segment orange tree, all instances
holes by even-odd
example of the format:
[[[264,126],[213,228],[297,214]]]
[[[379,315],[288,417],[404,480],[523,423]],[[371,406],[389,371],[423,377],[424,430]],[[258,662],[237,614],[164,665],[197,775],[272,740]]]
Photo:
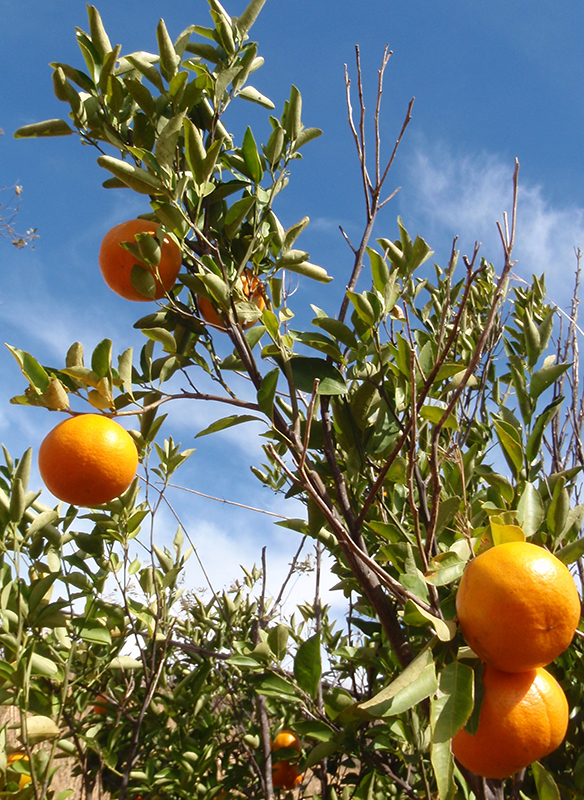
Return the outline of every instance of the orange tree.
[[[130,283],[144,298],[154,298],[164,236],[181,248],[182,271],[152,311],[135,322],[147,340],[137,359],[130,347],[115,358],[109,338],[99,343],[86,366],[81,344],[72,344],[60,368],[42,366],[32,355],[11,347],[29,386],[14,402],[70,413],[89,411],[137,420],[132,435],[144,461],[141,475],[122,496],[98,508],[45,507],[28,487],[31,452],[15,462],[6,454],[1,493],[1,701],[18,709],[17,731],[26,755],[4,771],[5,791],[37,798],[52,797],[55,770],[66,756],[82,779],[84,796],[161,798],[272,797],[288,787],[273,784],[271,743],[284,728],[300,738],[303,748],[279,748],[277,760],[302,778],[294,793],[327,798],[577,798],[583,791],[581,634],[549,668],[564,689],[572,712],[562,748],[507,779],[486,780],[453,760],[451,740],[464,726],[471,735],[477,730],[482,696],[481,664],[460,635],[455,610],[456,587],[467,563],[479,549],[527,537],[582,574],[578,477],[583,467],[575,294],[572,315],[561,328],[542,279],[511,289],[518,175],[516,165],[512,214],[499,226],[503,256],[498,266],[483,261],[478,250],[460,260],[455,241],[448,264],[429,266],[431,247],[419,236],[412,239],[400,219],[396,232],[373,232],[390,168],[410,118],[410,106],[388,162],[381,162],[379,124],[385,53],[379,75],[372,164],[366,161],[363,101],[354,115],[347,76],[349,121],[361,170],[367,219],[361,240],[350,246],[346,291],[338,313],[330,313],[324,286],[309,327],[297,324],[286,283],[289,272],[324,285],[332,278],[295,244],[309,221],[305,218],[285,230],[273,209],[301,149],[321,131],[303,125],[301,95],[294,86],[279,115],[271,114],[263,144],[248,126],[239,143],[227,131],[224,114],[231,104],[243,114],[245,99],[273,111],[275,105],[248,82],[263,60],[248,35],[265,0],[253,0],[239,17],[231,17],[218,0],[210,0],[211,26],[196,23],[172,42],[162,20],[157,29],[158,53],[123,53],[120,45],[112,47],[97,10],[89,6],[89,32],[76,31],[85,68],[53,63],[55,95],[72,109],[67,120],[55,119],[20,128],[17,138],[74,134],[99,150],[98,163],[111,174],[104,186],[143,195],[145,217],[159,226],[123,244],[132,257]],[[230,412],[198,435],[259,419],[265,421],[264,462],[252,469],[263,484],[305,504],[306,516],[280,523],[315,544],[316,597],[287,619],[279,613],[279,600],[266,595],[265,559],[230,590],[205,598],[178,588],[187,556],[180,526],[171,549],[160,547],[156,522],[171,476],[191,454],[160,433],[175,398],[224,403]],[[329,553],[347,608],[347,628],[330,619],[318,593],[322,552]],[[18,772],[33,778],[21,790]],[[367,289],[356,291],[363,270]]]

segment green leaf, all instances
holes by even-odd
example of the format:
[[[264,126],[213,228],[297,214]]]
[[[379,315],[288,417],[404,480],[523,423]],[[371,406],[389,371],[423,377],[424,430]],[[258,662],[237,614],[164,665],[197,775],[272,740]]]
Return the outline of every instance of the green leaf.
[[[311,394],[314,389],[314,383],[317,377],[320,381],[318,388],[318,395],[341,395],[347,392],[348,388],[341,372],[330,363],[322,359],[300,356],[295,356],[289,360],[296,389]]]
[[[291,88],[288,110],[287,121],[287,128],[291,141],[295,140],[299,135],[303,127],[301,120],[302,104],[302,100],[300,92],[294,84]]]
[[[538,800],[561,800],[560,792],[550,772],[545,769],[539,762],[532,763],[532,771],[538,794]]]
[[[384,717],[400,714],[419,703],[436,692],[438,686],[432,652],[430,649],[426,649],[409,664],[396,679],[370,700],[358,704],[359,709],[366,711],[372,717]]]
[[[372,327],[379,320],[381,313],[381,306],[377,297],[371,292],[356,293],[348,290],[347,295],[354,307],[359,317],[368,327]]]
[[[335,732],[330,726],[323,722],[316,720],[307,720],[305,721],[298,721],[294,723],[294,732],[300,736],[312,738],[324,742],[330,741],[336,736]]]
[[[466,563],[458,554],[451,550],[434,557],[429,565],[429,569],[425,576],[427,582],[435,586],[439,586],[448,585],[461,577],[465,569]]]
[[[107,667],[110,669],[137,670],[143,668],[142,662],[129,656],[120,656],[112,659]]]
[[[538,458],[544,431],[557,415],[559,413],[564,397],[560,396],[547,406],[537,418],[526,444],[526,455],[527,459],[530,464]]]
[[[256,198],[247,194],[241,199],[237,201],[230,207],[225,216],[225,232],[229,238],[233,238],[248,214],[256,202]]]
[[[385,290],[385,288],[390,279],[390,272],[386,261],[377,251],[370,247],[366,247],[370,260],[374,288],[383,295]]]
[[[257,691],[262,694],[280,699],[283,695],[286,700],[300,703],[302,700],[297,694],[297,690],[294,685],[282,677],[272,673],[267,673],[262,675],[256,687]],[[259,663],[256,660],[255,667]]]
[[[306,144],[322,135],[322,130],[314,127],[304,128],[304,126],[298,135],[294,143],[294,151],[298,150]]]
[[[316,698],[319,684],[322,672],[320,646],[321,648],[320,634],[316,634],[303,642],[298,649],[294,661],[294,676],[299,686],[313,698]]]
[[[282,623],[277,623],[268,633],[268,643],[272,652],[278,661],[282,661],[286,654],[286,647],[289,635],[289,630],[288,626]]]
[[[95,620],[85,620],[80,618],[72,620],[72,624],[78,629],[78,635],[83,641],[99,645],[111,645],[111,637],[110,632],[105,625]]]
[[[261,421],[261,418],[251,415],[232,415],[216,421],[205,429],[196,434],[195,438],[197,438],[247,422],[252,421]]]
[[[295,273],[300,274],[322,283],[329,283],[334,279],[328,274],[325,269],[319,266],[306,261],[298,264],[290,264],[282,268]]]
[[[274,401],[280,370],[276,368],[270,371],[262,378],[262,382],[257,394],[257,399],[260,409],[271,419],[273,419],[274,407]]]
[[[184,113],[180,113],[171,118],[161,130],[156,141],[155,150],[155,155],[158,162],[161,166],[171,170],[177,154],[177,146],[179,135],[183,126]]]
[[[45,369],[39,364],[33,356],[26,352],[5,344],[17,361],[25,377],[36,391],[37,394],[42,394],[48,390],[50,382],[49,376]]]
[[[543,367],[532,376],[529,390],[532,398],[536,399],[548,388],[563,374],[572,366],[570,362],[569,364],[556,364]]]
[[[525,534],[522,528],[516,525],[508,524],[501,524],[497,522],[495,517],[491,517],[490,522],[490,526],[494,545],[498,545],[515,541],[525,541]]]
[[[523,465],[523,449],[521,444],[516,437],[517,433],[511,425],[502,421],[494,421],[493,425],[495,429],[502,449],[507,461],[512,468],[517,477]]]
[[[526,481],[517,507],[518,515],[518,522],[522,527],[527,538],[531,537],[537,532],[544,518],[544,506],[541,498],[537,490],[532,483]]]
[[[265,3],[267,0],[252,0],[240,16],[236,20],[236,26],[241,39],[243,39],[253,25]]]
[[[575,562],[584,555],[584,538],[580,538],[575,541],[562,548],[561,550],[555,552],[555,556],[566,565],[568,565]]]
[[[128,62],[154,85],[163,95],[164,91],[164,87],[161,75],[154,65],[159,61],[158,57],[146,52],[140,51],[131,54],[125,57]]]
[[[112,341],[106,338],[99,343],[94,350],[91,359],[91,367],[93,372],[100,378],[108,376],[111,370]]]
[[[540,345],[541,347],[539,331],[535,324],[529,311],[530,310],[526,310],[523,322],[524,337],[529,367],[533,368],[538,360],[541,352]]]
[[[49,717],[41,715],[29,716],[25,721],[26,740],[29,745],[33,746],[41,742],[50,740],[57,737],[60,733],[60,729],[53,720]]]
[[[271,110],[275,108],[274,103],[267,97],[261,93],[251,85],[247,85],[238,92],[238,96],[245,100],[259,104],[263,107]]]
[[[555,484],[551,503],[549,505],[546,518],[548,529],[557,536],[561,536],[567,521],[570,508],[570,499],[568,491],[565,487],[565,479],[561,476]]]
[[[73,135],[73,130],[63,119],[50,119],[42,122],[34,123],[20,127],[14,134],[14,138],[18,139],[29,138],[64,136]]]
[[[58,667],[52,660],[36,653],[33,653],[30,658],[31,674],[51,678],[58,674]]]
[[[96,159],[98,164],[112,173],[130,188],[139,193],[146,194],[151,194],[164,191],[164,187],[158,177],[125,161],[108,156],[101,156]]]
[[[447,742],[465,725],[471,714],[474,702],[474,673],[472,668],[458,661],[447,664],[440,675],[438,696],[433,703],[431,715],[432,719],[433,741],[438,742]]]
[[[454,761],[449,742],[432,742],[430,756],[436,779],[439,800],[451,800],[454,796],[456,788],[453,778],[454,772]]]
[[[98,11],[94,6],[88,5],[87,7],[91,38],[92,44],[102,63],[106,55],[111,52],[112,48],[111,44],[106,32],[100,15]]]
[[[317,326],[323,329],[337,340],[352,350],[356,350],[358,346],[357,340],[352,330],[341,321],[326,316],[322,317],[318,316],[312,320],[312,324]]]
[[[256,143],[251,129],[248,125],[243,138],[242,147],[242,153],[245,164],[249,174],[256,185],[260,183],[263,175],[263,171]]]
[[[340,745],[335,741],[322,741],[311,750],[304,763],[304,768],[308,769],[314,765],[317,764],[332,755],[340,749]]]
[[[160,19],[156,32],[160,57],[160,63],[161,71],[166,80],[170,82],[176,73],[180,62],[180,58],[177,54],[171,39],[168,33],[164,20]]]

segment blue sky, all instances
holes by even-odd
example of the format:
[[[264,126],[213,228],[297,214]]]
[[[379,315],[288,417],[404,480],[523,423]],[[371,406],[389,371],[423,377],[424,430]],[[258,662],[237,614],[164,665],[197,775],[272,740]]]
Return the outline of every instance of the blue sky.
[[[419,233],[431,243],[437,263],[445,264],[455,233],[466,253],[476,240],[483,241],[484,255],[498,265],[502,259],[494,222],[510,204],[514,157],[521,161],[517,275],[547,272],[550,298],[565,307],[571,290],[575,246],[584,247],[584,150],[582,146],[584,69],[584,6],[574,0],[561,0],[553,5],[539,0],[412,0],[408,2],[336,0],[268,0],[251,33],[267,63],[252,81],[280,110],[293,82],[303,94],[304,124],[323,128],[324,136],[307,146],[276,209],[287,226],[308,215],[312,222],[299,244],[336,278],[329,288],[302,283],[296,299],[303,310],[313,301],[334,314],[350,267],[350,253],[338,230],[339,224],[357,240],[364,218],[358,167],[346,119],[343,64],[354,74],[354,44],[361,46],[367,106],[373,108],[376,73],[386,43],[394,52],[386,74],[382,128],[386,154],[393,145],[410,98],[416,96],[413,119],[387,187],[403,189],[382,213],[377,234],[395,238],[398,213],[412,234]],[[83,67],[73,28],[88,29],[85,3],[80,0],[0,0],[0,128],[0,186],[24,185],[18,227],[37,227],[40,237],[33,249],[18,251],[0,239],[0,330],[4,341],[34,353],[42,362],[61,366],[69,344],[80,339],[88,352],[106,335],[113,339],[115,352],[142,344],[131,323],[146,311],[113,295],[103,283],[96,264],[101,236],[115,224],[147,210],[142,198],[100,188],[106,176],[95,164],[95,154],[71,138],[33,141],[13,141],[12,132],[25,123],[66,115],[66,107],[53,96],[49,61],[60,61]],[[268,542],[273,589],[298,541],[293,533],[275,530],[268,518],[179,494],[176,502],[217,584],[236,578],[239,562],[249,566]],[[257,425],[196,442],[197,452],[179,478],[197,490],[294,516],[281,502],[262,490],[247,468],[261,458],[253,433]],[[156,50],[155,27],[162,16],[173,38],[191,23],[208,24],[208,5],[202,0],[106,0],[97,4],[112,42],[123,44],[123,51]],[[31,444],[36,450],[45,433],[58,421],[54,413],[8,405],[9,398],[25,388],[16,364],[8,352],[0,352],[0,437],[15,456]],[[186,404],[172,412],[171,433],[187,447],[194,447],[193,434],[224,411]],[[240,100],[230,111],[226,126],[236,133],[250,123],[258,140],[265,141],[270,130],[265,110]],[[161,520],[160,537],[172,534],[175,526],[170,517]],[[232,14],[239,14],[247,4],[242,0],[223,3]],[[191,578],[196,587],[204,582],[193,563]]]

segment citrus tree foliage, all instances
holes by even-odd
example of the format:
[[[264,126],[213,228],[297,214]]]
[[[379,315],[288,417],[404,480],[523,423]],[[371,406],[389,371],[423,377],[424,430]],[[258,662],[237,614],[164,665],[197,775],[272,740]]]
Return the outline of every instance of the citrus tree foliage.
[[[13,402],[63,411],[98,409],[106,415],[132,415],[148,481],[146,490],[136,481],[124,496],[99,509],[45,508],[28,486],[30,451],[14,464],[7,453],[1,492],[1,701],[20,710],[19,735],[30,761],[15,762],[4,773],[4,791],[17,793],[19,774],[31,769],[33,780],[20,796],[51,797],[51,780],[62,758],[73,758],[87,797],[212,798],[274,796],[270,742],[283,727],[301,736],[304,751],[278,751],[278,759],[299,759],[300,795],[327,798],[532,798],[581,797],[584,784],[584,762],[580,757],[581,639],[552,666],[574,710],[563,748],[506,783],[482,780],[453,764],[449,740],[464,725],[474,728],[480,703],[480,667],[458,632],[454,604],[457,583],[472,552],[489,542],[528,537],[580,569],[582,512],[577,483],[582,466],[576,318],[559,331],[556,311],[546,299],[543,277],[510,289],[515,212],[500,226],[503,256],[499,266],[453,251],[447,265],[431,264],[431,247],[398,221],[396,230],[372,233],[396,150],[382,164],[379,145],[379,104],[388,52],[380,69],[373,164],[366,164],[362,101],[355,122],[347,76],[349,116],[363,179],[367,227],[337,279],[349,285],[338,313],[331,310],[325,285],[332,277],[296,244],[309,219],[285,228],[274,209],[301,149],[321,131],[303,125],[301,94],[294,85],[280,112],[250,81],[263,62],[248,34],[265,0],[253,0],[238,19],[229,15],[217,0],[210,0],[211,26],[191,25],[173,43],[162,20],[157,29],[159,53],[125,53],[111,44],[96,8],[89,6],[89,33],[76,30],[85,68],[52,63],[55,95],[71,108],[67,116],[20,128],[17,138],[76,134],[99,151],[97,162],[110,174],[103,186],[143,194],[145,213],[182,247],[183,270],[172,292],[136,324],[147,340],[138,355],[129,348],[115,356],[106,337],[85,362],[81,344],[72,344],[60,368],[42,366],[32,355],[10,347],[29,385]],[[262,484],[303,502],[306,517],[282,522],[296,536],[314,541],[317,579],[323,551],[329,554],[348,609],[346,627],[330,619],[318,593],[288,620],[279,615],[280,599],[265,596],[265,560],[223,593],[200,596],[178,588],[186,559],[180,527],[172,549],[160,547],[155,519],[171,476],[191,453],[162,435],[174,398],[224,403],[227,412],[198,436],[257,419],[265,422],[263,463],[251,467]],[[320,285],[310,326],[298,325],[287,289],[289,272]],[[244,115],[246,100],[263,105],[270,125],[261,136],[248,127],[239,142],[228,131],[228,107]],[[155,270],[161,248],[148,234],[126,247]],[[154,296],[150,271],[135,265],[132,280],[144,297]],[[200,313],[200,298],[211,302],[221,324],[207,323]],[[264,309],[242,289],[243,274],[265,301]]]

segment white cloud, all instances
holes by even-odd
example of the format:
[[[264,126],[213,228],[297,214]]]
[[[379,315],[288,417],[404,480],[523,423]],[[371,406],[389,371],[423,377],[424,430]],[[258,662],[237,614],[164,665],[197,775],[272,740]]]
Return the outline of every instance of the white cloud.
[[[402,195],[404,222],[409,229],[415,225],[436,251],[447,253],[455,234],[460,236],[458,246],[463,254],[471,254],[475,241],[482,242],[481,254],[497,266],[502,264],[502,248],[495,221],[503,222],[503,212],[511,213],[513,163],[506,162],[500,156],[487,153],[457,155],[443,145],[429,145],[421,139],[409,160],[407,184]],[[532,274],[546,273],[548,294],[553,302],[563,307],[568,304],[573,286],[573,276],[576,263],[574,248],[584,246],[584,209],[575,205],[556,207],[546,198],[544,186],[522,181],[520,171],[516,241],[514,255],[518,262],[514,272],[528,281]]]

